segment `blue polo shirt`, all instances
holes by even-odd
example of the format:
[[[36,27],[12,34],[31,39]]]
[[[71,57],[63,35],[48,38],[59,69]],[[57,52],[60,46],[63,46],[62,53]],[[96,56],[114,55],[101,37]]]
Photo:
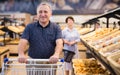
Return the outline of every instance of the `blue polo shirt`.
[[[54,23],[50,22],[49,23],[46,27],[42,27],[39,23],[40,22],[33,22],[35,23],[28,24],[25,29],[21,37],[23,39],[25,39],[29,41],[29,45],[28,54],[31,58],[42,59],[47,59],[52,55],[53,55],[55,51],[56,41],[57,39],[62,38],[62,34],[61,31],[60,26]]]

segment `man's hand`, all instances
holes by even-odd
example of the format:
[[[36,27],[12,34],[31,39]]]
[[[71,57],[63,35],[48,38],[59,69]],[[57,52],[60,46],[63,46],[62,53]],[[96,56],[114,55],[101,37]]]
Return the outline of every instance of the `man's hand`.
[[[56,45],[54,54],[49,58],[49,62],[52,63],[57,63],[59,59],[59,56],[63,49],[63,40],[61,39],[57,39],[56,41]]]
[[[57,63],[59,59],[59,55],[55,54],[49,58],[49,62],[52,63]]]
[[[27,59],[26,59],[25,55],[19,55],[18,58],[18,62],[23,63],[27,63]]]
[[[26,62],[26,57],[24,53],[24,50],[26,50],[26,48],[28,45],[28,41],[25,39],[20,39],[20,41],[18,45],[18,62],[22,63],[26,63],[27,61]]]

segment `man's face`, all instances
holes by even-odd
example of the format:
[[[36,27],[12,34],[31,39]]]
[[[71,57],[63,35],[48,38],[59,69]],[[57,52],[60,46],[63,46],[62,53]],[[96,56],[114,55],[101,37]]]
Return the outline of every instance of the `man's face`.
[[[42,5],[38,7],[37,11],[37,15],[39,22],[44,24],[48,23],[52,14],[52,12],[49,6],[45,5]]]

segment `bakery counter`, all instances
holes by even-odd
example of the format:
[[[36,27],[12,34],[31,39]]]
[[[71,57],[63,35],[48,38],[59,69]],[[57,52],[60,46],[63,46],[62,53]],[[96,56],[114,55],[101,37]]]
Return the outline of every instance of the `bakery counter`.
[[[10,51],[10,56],[17,56],[18,54],[18,48],[19,40],[21,39],[15,39],[11,41],[6,44],[6,47],[8,47]],[[28,48],[28,46],[25,51],[26,54]]]
[[[83,39],[81,39],[81,41],[88,49],[89,50],[90,50],[93,56],[97,59],[110,71],[111,75],[117,75],[113,68],[110,66],[106,58],[103,58],[103,56],[101,56],[99,52],[92,47]]]
[[[80,55],[80,59],[85,59],[86,57],[86,51],[87,49],[82,42],[78,42],[80,43],[77,43],[78,49]]]

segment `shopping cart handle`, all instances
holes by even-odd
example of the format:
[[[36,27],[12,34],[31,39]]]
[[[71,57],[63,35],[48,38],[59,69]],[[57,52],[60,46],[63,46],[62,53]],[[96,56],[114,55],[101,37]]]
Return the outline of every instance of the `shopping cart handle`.
[[[10,60],[8,58],[4,58],[4,63],[8,62]]]
[[[5,63],[9,61],[9,58],[4,58],[4,63]],[[63,58],[59,59],[59,62],[64,62],[64,59]],[[28,61],[33,60],[35,61],[35,59],[28,59]],[[10,60],[16,61],[17,59],[10,59]],[[42,59],[43,61],[49,61],[45,59]],[[36,61],[39,59],[36,59]],[[41,60],[41,59],[40,59]]]

